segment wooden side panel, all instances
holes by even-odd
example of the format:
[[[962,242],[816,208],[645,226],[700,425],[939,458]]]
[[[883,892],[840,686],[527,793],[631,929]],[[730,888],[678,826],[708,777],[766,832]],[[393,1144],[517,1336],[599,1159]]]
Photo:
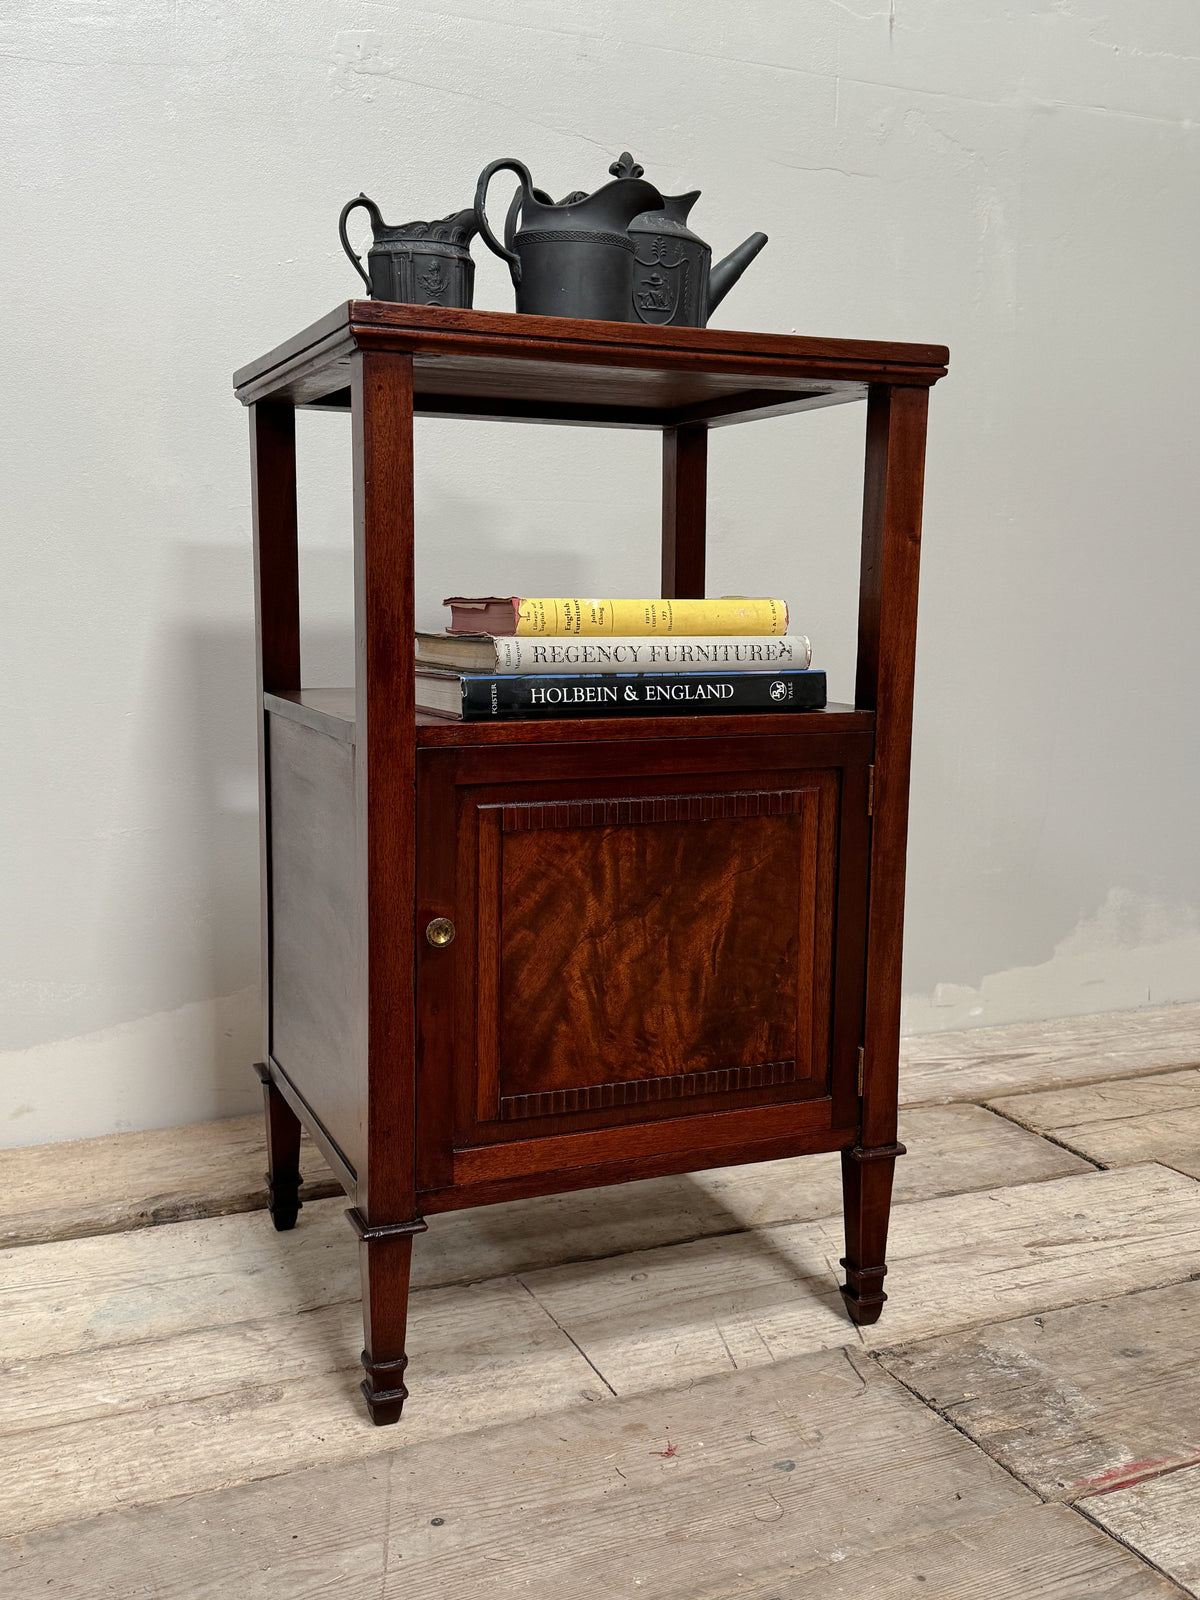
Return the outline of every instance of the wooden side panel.
[[[283,718],[268,718],[273,909],[272,995],[273,1057],[353,1167],[358,1168],[365,1155],[364,1115],[365,1103],[361,1010],[356,1004],[356,946],[354,756],[353,747]]]
[[[254,550],[254,586],[256,625],[256,689],[259,796],[262,1053],[264,1061],[270,1058],[271,883],[269,757],[263,693],[298,691],[300,684],[300,634],[294,407],[287,403],[263,402],[250,407],[251,477]]]

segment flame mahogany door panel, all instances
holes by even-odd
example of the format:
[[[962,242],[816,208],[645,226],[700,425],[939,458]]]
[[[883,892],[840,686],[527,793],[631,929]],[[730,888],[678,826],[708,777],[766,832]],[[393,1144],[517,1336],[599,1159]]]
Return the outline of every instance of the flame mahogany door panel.
[[[505,749],[421,751],[418,794],[421,926],[434,915],[452,918],[457,937],[441,950],[423,943],[418,965],[419,1187],[441,1187],[463,1177],[450,1152],[497,1145],[546,1141],[546,1163],[562,1165],[563,1136],[655,1124],[678,1145],[681,1119],[808,1101],[805,1127],[834,1127],[833,1087],[840,1082],[842,1121],[853,1122],[861,1022],[866,880],[866,742],[851,734],[840,763],[829,759],[836,738],[716,740],[696,771],[672,770],[662,751],[560,746],[552,776],[513,781],[521,762]],[[578,1139],[571,1165],[621,1148],[619,1140]],[[721,1143],[716,1125],[704,1137]]]

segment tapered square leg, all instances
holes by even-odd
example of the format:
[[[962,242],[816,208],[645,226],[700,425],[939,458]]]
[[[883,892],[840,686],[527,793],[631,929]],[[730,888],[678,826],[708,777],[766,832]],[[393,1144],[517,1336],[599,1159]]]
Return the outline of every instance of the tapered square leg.
[[[840,1288],[852,1319],[861,1326],[877,1322],[887,1297],[882,1284],[887,1270],[885,1260],[895,1158],[905,1153],[905,1147],[899,1143],[867,1149],[858,1146],[842,1152],[842,1167],[846,1252],[841,1264],[846,1270],[846,1283]]]
[[[346,1213],[359,1239],[364,1333],[364,1348],[361,1359],[366,1375],[360,1387],[375,1425],[384,1425],[398,1422],[408,1392],[403,1379],[408,1360],[405,1348],[412,1244],[414,1235],[426,1231],[426,1223],[420,1217],[408,1223],[369,1226],[356,1208]]]
[[[299,1165],[299,1154],[302,1130],[300,1120],[271,1080],[265,1066],[256,1063],[255,1069],[263,1084],[267,1142],[269,1210],[276,1230],[287,1231],[295,1226],[301,1204],[299,1190],[302,1181]]]

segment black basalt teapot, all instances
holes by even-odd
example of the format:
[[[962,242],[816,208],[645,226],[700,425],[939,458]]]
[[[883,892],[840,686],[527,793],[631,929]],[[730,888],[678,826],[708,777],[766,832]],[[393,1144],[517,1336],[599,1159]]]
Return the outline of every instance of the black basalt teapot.
[[[533,183],[526,166],[510,157],[491,162],[479,177],[474,210],[476,227],[489,248],[509,264],[519,313],[684,326],[705,326],[709,316],[768,240],[765,234],[755,233],[714,268],[709,246],[688,228],[686,218],[700,191],[667,198],[643,177],[643,169],[627,151],[609,168],[614,180],[591,194],[577,190],[556,203]],[[485,214],[486,198],[490,181],[501,169],[515,173],[521,185],[509,209],[503,245],[496,237]]]
[[[684,195],[664,197],[660,210],[641,213],[630,222],[628,232],[634,246],[634,270],[632,290],[633,319],[649,324],[705,327],[709,317],[768,241],[763,232],[753,234],[714,267],[711,248],[687,226],[687,217],[701,191],[692,191]]]

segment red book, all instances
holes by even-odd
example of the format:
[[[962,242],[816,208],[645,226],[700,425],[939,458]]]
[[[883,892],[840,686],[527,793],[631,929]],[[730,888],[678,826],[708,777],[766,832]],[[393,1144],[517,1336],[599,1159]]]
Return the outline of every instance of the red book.
[[[453,633],[485,633],[500,636],[516,635],[520,601],[518,597],[449,597],[442,602],[451,608],[451,623],[447,631]]]

